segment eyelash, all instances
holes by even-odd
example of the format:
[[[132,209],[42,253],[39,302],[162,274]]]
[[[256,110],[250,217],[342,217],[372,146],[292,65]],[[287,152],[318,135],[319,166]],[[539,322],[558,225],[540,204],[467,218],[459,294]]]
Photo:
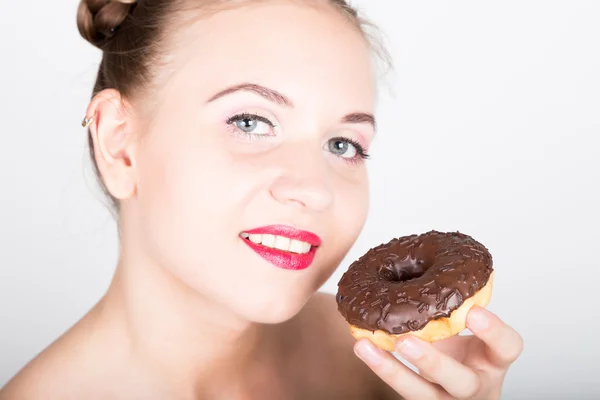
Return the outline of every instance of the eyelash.
[[[348,143],[355,147],[357,154],[357,156],[351,159],[346,159],[348,158],[341,157],[344,161],[353,164],[357,164],[370,158],[370,156],[362,145],[356,141],[352,139],[344,137],[335,137],[329,140],[336,141],[343,141]]]
[[[252,140],[257,139],[265,139],[273,135],[255,135],[243,131],[233,125],[234,123],[245,119],[249,119],[259,121],[265,123],[275,129],[277,126],[268,119],[259,115],[248,113],[241,113],[228,118],[226,122],[232,129],[233,133],[242,137],[245,139],[252,138]],[[358,164],[370,158],[370,156],[362,145],[355,140],[344,137],[335,137],[329,140],[346,142],[354,146],[357,152],[357,156],[351,159],[340,157],[346,162],[352,164]]]
[[[264,139],[269,137],[273,135],[260,135],[250,134],[241,130],[232,124],[236,122],[246,119],[256,120],[267,124],[272,128],[276,128],[278,125],[273,124],[269,119],[255,114],[247,113],[243,113],[232,116],[226,122],[232,129],[233,133],[240,136],[245,139],[249,139],[253,140],[258,139]]]

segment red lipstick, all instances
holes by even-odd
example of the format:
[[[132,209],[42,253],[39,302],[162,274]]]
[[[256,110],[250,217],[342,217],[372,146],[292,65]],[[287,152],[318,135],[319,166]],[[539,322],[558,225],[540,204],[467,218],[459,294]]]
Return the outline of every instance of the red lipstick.
[[[254,243],[247,239],[242,238],[245,243],[261,257],[275,266],[279,268],[290,270],[302,270],[308,268],[313,262],[317,248],[321,243],[321,239],[314,233],[297,229],[289,226],[281,225],[272,225],[249,230],[243,232],[249,234],[267,234],[285,237],[294,240],[305,242],[311,245],[309,252],[305,254],[300,254],[273,248],[259,244]]]

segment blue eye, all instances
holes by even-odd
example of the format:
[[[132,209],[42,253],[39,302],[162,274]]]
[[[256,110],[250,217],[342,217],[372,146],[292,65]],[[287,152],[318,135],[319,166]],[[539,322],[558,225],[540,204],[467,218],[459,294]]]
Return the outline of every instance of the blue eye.
[[[358,152],[356,148],[351,144],[347,141],[339,140],[329,141],[329,150],[334,154],[346,158],[354,158]]]
[[[269,135],[273,132],[270,131],[276,126],[268,119],[257,115],[244,113],[243,114],[239,114],[232,117],[227,120],[227,124],[234,126],[243,132],[250,135]]]
[[[364,159],[369,158],[364,149],[359,143],[353,140],[346,138],[340,137],[330,139],[327,143],[327,150],[336,155],[345,159],[351,160]]]

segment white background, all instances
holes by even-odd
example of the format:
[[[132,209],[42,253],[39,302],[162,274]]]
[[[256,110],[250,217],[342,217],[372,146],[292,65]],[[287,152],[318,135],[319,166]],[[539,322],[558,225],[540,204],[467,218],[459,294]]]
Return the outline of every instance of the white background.
[[[368,224],[348,258],[322,290],[333,293],[344,268],[368,248],[394,237],[431,230],[458,230],[476,237],[493,252],[496,270],[494,297],[489,307],[524,336],[526,350],[507,376],[504,399],[600,399],[600,385],[594,383],[599,372],[598,312],[600,216],[600,161],[600,1],[426,1],[365,0],[357,2],[388,36],[388,46],[396,62],[396,73],[388,79],[378,114],[381,127],[370,166],[372,181],[372,208]],[[116,259],[115,225],[100,202],[87,161],[84,132],[79,125],[91,92],[99,53],[80,38],[75,25],[76,0],[46,1],[0,1],[0,386],[32,357],[75,322],[99,298],[109,283]]]

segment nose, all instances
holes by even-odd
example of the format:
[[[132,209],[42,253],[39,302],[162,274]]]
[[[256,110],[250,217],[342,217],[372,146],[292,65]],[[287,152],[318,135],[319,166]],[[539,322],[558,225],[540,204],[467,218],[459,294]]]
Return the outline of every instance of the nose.
[[[326,161],[321,152],[315,151],[314,147],[299,144],[279,159],[278,166],[279,172],[271,184],[270,189],[271,196],[280,203],[296,205],[314,212],[322,212],[332,205],[334,197],[333,185]]]

